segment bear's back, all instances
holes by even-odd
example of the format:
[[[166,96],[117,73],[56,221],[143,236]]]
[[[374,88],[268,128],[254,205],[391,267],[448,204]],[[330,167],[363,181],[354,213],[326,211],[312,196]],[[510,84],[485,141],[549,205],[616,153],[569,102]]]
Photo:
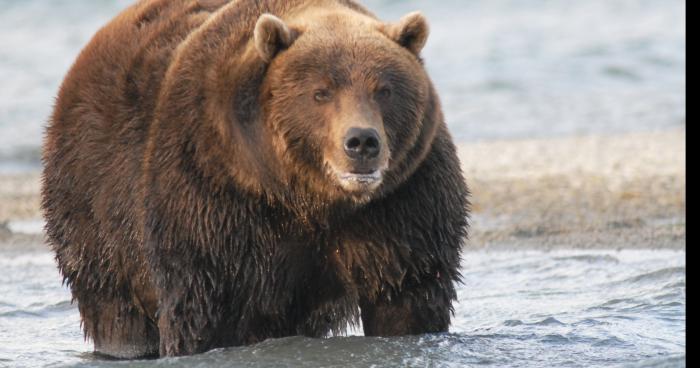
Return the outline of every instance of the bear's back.
[[[46,132],[43,151],[44,166],[42,192],[42,205],[47,223],[47,233],[60,261],[66,266],[62,271],[68,282],[83,290],[119,287],[120,281],[126,282],[129,270],[120,270],[116,273],[107,272],[112,280],[95,284],[90,275],[105,274],[104,265],[89,265],[87,269],[80,269],[73,260],[94,256],[109,260],[105,265],[121,263],[136,266],[138,262],[122,262],[131,252],[125,245],[141,245],[142,233],[139,196],[141,189],[144,148],[163,80],[178,46],[216,10],[228,1],[222,0],[197,1],[193,0],[148,0],[139,2],[124,11],[98,32],[80,54],[63,82]]]
[[[56,148],[53,138],[90,134],[98,135],[92,138],[104,143],[111,143],[121,137],[133,148],[134,129],[143,135],[145,126],[151,119],[163,79],[178,45],[184,41],[190,33],[207,20],[216,9],[228,1],[164,0],[151,0],[140,2],[125,10],[98,32],[81,53],[62,84],[50,125],[46,144],[48,149]],[[205,8],[202,3],[212,4]]]

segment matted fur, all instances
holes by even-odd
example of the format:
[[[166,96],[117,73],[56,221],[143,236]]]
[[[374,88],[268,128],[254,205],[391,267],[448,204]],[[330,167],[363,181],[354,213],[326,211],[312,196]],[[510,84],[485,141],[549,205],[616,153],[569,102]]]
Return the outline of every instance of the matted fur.
[[[462,246],[466,234],[468,195],[453,144],[442,117],[438,99],[418,56],[427,35],[423,17],[415,14],[396,24],[385,24],[351,0],[146,0],[133,5],[98,32],[79,57],[63,83],[44,141],[43,205],[50,244],[56,252],[59,267],[79,306],[86,336],[94,340],[96,351],[121,358],[182,355],[298,334],[321,337],[362,320],[366,335],[399,335],[447,331]],[[369,106],[360,112],[375,119],[385,136],[389,166],[380,189],[362,194],[344,192],[328,175],[325,159],[336,154],[331,143],[345,105],[355,106],[359,100]],[[320,107],[304,97],[313,87],[308,81],[319,72],[331,77],[341,102]],[[254,29],[262,14],[272,14],[290,25],[281,42],[271,39],[255,44]],[[361,96],[378,83],[366,75],[395,75],[394,95],[379,103]]]

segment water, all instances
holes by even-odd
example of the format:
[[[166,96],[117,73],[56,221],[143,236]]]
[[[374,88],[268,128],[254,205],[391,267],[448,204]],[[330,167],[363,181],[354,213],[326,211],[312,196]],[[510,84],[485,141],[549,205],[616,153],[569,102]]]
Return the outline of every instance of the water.
[[[316,340],[298,337],[267,341],[255,346],[223,349],[192,357],[151,361],[120,362],[103,360],[91,354],[91,345],[83,341],[77,309],[71,305],[69,292],[62,286],[52,255],[45,251],[26,252],[21,250],[0,248],[0,344],[0,367],[262,367],[526,367],[685,367],[686,333],[686,271],[685,251],[564,251],[466,252],[463,263],[464,284],[460,287],[453,325],[449,334],[395,338],[365,338],[357,331],[349,331],[350,336]]]
[[[395,19],[412,10],[422,9],[431,22],[432,34],[425,52],[428,68],[442,96],[448,121],[457,140],[466,141],[502,138],[540,137],[663,129],[685,126],[686,52],[686,6],[684,0],[589,0],[585,1],[519,0],[363,0],[365,4],[384,19]],[[0,0],[0,172],[37,169],[42,128],[50,111],[59,83],[80,50],[96,30],[130,2],[126,0]]]

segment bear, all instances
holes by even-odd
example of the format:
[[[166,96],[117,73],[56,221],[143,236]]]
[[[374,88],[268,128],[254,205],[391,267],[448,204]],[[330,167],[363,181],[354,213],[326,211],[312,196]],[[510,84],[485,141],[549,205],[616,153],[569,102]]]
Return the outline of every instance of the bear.
[[[362,326],[365,336],[397,336],[447,332],[453,312],[461,254],[469,226],[469,193],[438,96],[420,55],[430,30],[422,13],[411,13],[395,22],[384,22],[353,0],[142,0],[130,6],[99,31],[79,55],[60,88],[43,142],[42,204],[48,242],[56,256],[58,267],[78,306],[86,338],[93,341],[96,353],[122,359],[192,355],[216,348],[253,344],[267,339],[301,335],[316,339],[344,333],[348,325]]]

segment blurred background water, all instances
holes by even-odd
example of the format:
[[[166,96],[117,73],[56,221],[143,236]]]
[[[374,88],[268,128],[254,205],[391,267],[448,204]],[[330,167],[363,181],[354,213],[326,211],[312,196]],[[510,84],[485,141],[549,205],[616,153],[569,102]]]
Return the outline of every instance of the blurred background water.
[[[448,122],[456,139],[463,141],[625,132],[685,126],[686,52],[686,6],[683,0],[405,0],[363,0],[364,4],[384,19],[396,20],[409,11],[422,10],[431,21],[432,33],[424,55],[430,72],[441,94]],[[80,50],[97,29],[132,1],[123,0],[0,0],[0,172],[38,170],[42,132],[61,80]]]

